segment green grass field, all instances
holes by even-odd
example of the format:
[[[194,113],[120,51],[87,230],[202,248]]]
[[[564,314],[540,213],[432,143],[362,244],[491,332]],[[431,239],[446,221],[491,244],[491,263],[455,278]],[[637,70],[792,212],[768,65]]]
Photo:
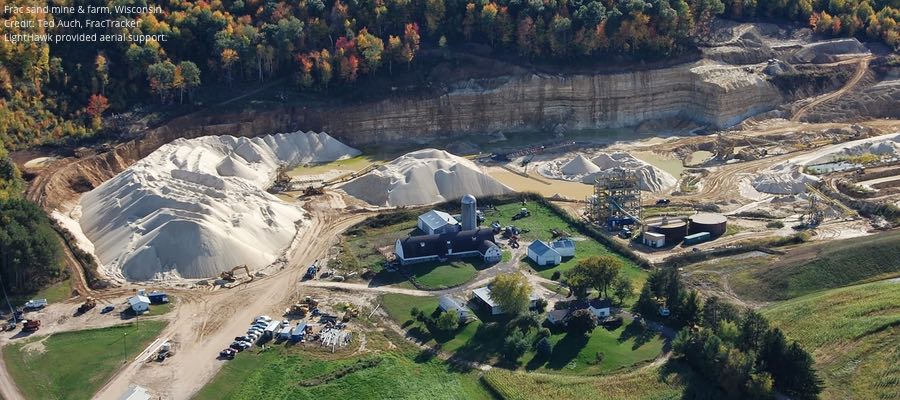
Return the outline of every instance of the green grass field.
[[[895,231],[878,235],[798,247],[791,251],[787,255],[775,258],[767,265],[751,269],[744,269],[732,275],[731,284],[737,294],[755,300],[769,301],[790,299],[820,290],[845,286],[865,282],[900,276],[900,232]]]
[[[491,399],[490,395],[479,381],[475,374],[455,372],[440,360],[408,356],[393,352],[388,352],[331,360],[321,358],[316,354],[289,347],[273,346],[258,354],[254,350],[243,352],[225,365],[212,382],[203,388],[196,396],[196,400],[213,399],[393,399]]]
[[[576,256],[564,260],[559,266],[547,267],[536,266],[524,260],[543,277],[550,278],[555,271],[564,272],[574,267],[580,259],[596,255],[611,254],[620,258],[625,266],[623,273],[632,280],[633,286],[640,289],[646,276],[646,272],[637,267],[633,262],[615,253],[595,240],[578,235],[576,228],[566,223],[562,218],[549,208],[537,203],[530,203],[526,205],[531,215],[513,222],[512,218],[522,207],[521,203],[516,202],[497,206],[497,213],[485,213],[486,223],[498,220],[503,226],[514,225],[529,232],[522,233],[521,238],[523,242],[529,242],[535,240],[553,240],[551,229],[555,228],[568,233],[576,240]]]
[[[798,341],[813,354],[820,377],[824,379],[826,387],[822,397],[836,399],[856,398],[863,399],[900,399],[900,282],[895,280],[871,283],[836,289],[804,296],[766,308],[762,312],[790,338]]]
[[[614,330],[598,328],[587,338],[573,336],[563,332],[556,332],[549,338],[555,349],[550,359],[539,359],[531,348],[520,360],[524,369],[548,372],[585,375],[606,374],[625,369],[653,360],[662,350],[661,338],[640,328],[627,318],[622,326]],[[452,334],[430,331],[426,325],[412,319],[409,311],[414,307],[430,314],[437,308],[438,302],[435,297],[420,297],[386,293],[383,297],[383,305],[390,317],[415,336],[431,345],[438,345],[445,352],[459,355],[467,359],[496,364],[501,357],[504,336],[495,324],[487,324],[483,321],[473,321]],[[603,352],[602,360],[597,362],[598,352]],[[532,336],[537,332],[531,331]]]
[[[604,399],[609,400],[651,400],[674,399],[709,399],[722,398],[715,393],[709,393],[709,388],[697,387],[702,385],[689,385],[690,373],[687,369],[669,366],[643,368],[632,372],[596,377],[569,376],[554,374],[530,373],[517,372],[500,369],[493,369],[485,373],[482,379],[499,397],[508,400]]]
[[[16,383],[25,396],[30,399],[88,399],[123,365],[123,360],[131,361],[137,354],[145,349],[153,339],[157,337],[167,324],[160,321],[142,321],[138,330],[133,324],[101,329],[59,333],[48,336],[37,336],[28,340],[7,346],[2,349],[5,364]]]

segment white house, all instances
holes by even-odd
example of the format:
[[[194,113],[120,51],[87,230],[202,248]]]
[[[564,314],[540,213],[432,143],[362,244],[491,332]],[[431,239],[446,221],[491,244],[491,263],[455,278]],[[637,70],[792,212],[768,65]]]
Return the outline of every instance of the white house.
[[[665,246],[665,235],[659,233],[647,231],[643,233],[642,240],[643,244],[653,248],[659,248]]]
[[[575,242],[571,239],[565,238],[554,241],[550,244],[556,252],[560,254],[561,257],[575,257]]]
[[[565,309],[558,310],[553,310],[547,313],[547,320],[550,324],[557,325],[565,325],[565,320],[569,314],[569,310]]]
[[[144,295],[143,290],[136,295],[129,298],[128,301],[132,310],[137,314],[142,314],[149,311],[150,305],[151,303],[148,297]]]
[[[504,313],[500,306],[491,298],[491,290],[489,286],[485,286],[474,290],[473,293],[475,302],[483,307],[486,311],[490,311],[491,315],[499,315]],[[529,296],[530,299],[529,308],[536,308],[539,297],[532,292]]]
[[[593,313],[596,317],[601,319],[610,316],[612,303],[609,299],[594,299],[587,303],[587,309]]]
[[[419,216],[417,224],[418,228],[427,235],[442,234],[456,232],[460,230],[460,224],[454,217],[447,213],[435,210],[431,210]]]
[[[528,246],[527,253],[528,257],[539,266],[556,265],[560,264],[562,260],[561,254],[545,241],[537,240]]]
[[[467,321],[469,317],[469,310],[461,305],[455,300],[446,295],[439,297],[439,307],[442,311],[447,312],[454,310],[457,312],[460,321],[463,322]]]

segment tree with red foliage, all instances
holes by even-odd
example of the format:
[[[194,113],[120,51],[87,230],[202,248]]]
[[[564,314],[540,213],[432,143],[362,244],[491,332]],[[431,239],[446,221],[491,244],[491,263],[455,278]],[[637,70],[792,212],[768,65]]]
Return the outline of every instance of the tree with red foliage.
[[[106,97],[100,94],[94,94],[90,96],[85,112],[91,117],[91,122],[95,129],[99,128],[102,123],[102,113],[106,111],[109,107],[108,100]]]

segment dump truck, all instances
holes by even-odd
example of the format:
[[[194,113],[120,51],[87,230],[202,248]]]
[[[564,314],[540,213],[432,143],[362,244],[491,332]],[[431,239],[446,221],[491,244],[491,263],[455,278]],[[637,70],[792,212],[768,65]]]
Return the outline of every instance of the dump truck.
[[[88,297],[83,304],[80,305],[77,311],[79,314],[83,314],[97,306],[96,305],[96,302],[92,297]]]
[[[23,328],[22,330],[26,332],[32,332],[36,331],[40,328],[41,324],[41,320],[28,320],[23,324]]]

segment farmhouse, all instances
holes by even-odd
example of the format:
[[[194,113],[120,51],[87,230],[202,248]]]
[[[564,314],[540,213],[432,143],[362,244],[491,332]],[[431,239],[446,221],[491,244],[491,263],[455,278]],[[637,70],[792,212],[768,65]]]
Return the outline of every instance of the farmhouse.
[[[588,301],[580,301],[574,304],[572,308],[574,310],[583,309],[587,309],[598,318],[602,319],[610,316],[612,303],[609,299],[595,299]]]
[[[527,253],[528,258],[540,266],[557,265],[561,263],[562,258],[561,254],[548,243],[538,239],[528,246]]]
[[[455,218],[448,213],[436,210],[432,210],[423,214],[418,217],[417,226],[424,234],[429,235],[448,233],[456,232],[460,230],[460,224]]]
[[[476,229],[472,230],[430,235],[408,237],[396,241],[394,253],[398,261],[403,265],[432,261],[452,257],[459,257],[459,258],[480,256],[486,262],[491,263],[500,261],[502,253],[496,244],[493,232],[489,229]]]
[[[481,306],[485,311],[489,311],[493,315],[499,315],[505,313],[500,307],[491,297],[491,290],[489,286],[485,286],[474,290],[473,293],[475,303]],[[529,309],[533,309],[536,308],[539,297],[535,294],[531,292],[530,297]]]
[[[553,310],[547,313],[547,320],[550,324],[555,325],[565,325],[565,320],[569,314],[569,310],[565,309],[558,310]]]

